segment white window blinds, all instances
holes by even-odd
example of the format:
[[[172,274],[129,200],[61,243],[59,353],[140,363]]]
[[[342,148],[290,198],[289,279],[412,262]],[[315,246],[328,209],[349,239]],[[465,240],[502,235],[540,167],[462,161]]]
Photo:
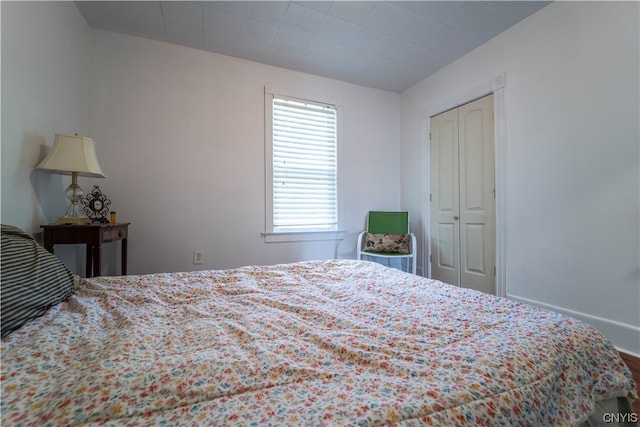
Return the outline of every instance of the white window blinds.
[[[273,116],[272,152],[273,156],[273,231],[320,230],[329,230],[336,229],[338,224],[337,167],[337,111],[335,106],[326,105],[293,99],[274,97],[272,106]]]

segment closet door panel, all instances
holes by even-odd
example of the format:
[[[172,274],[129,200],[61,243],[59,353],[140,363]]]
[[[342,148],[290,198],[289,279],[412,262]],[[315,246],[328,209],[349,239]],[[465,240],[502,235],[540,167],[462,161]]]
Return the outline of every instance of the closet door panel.
[[[495,290],[494,268],[495,262],[495,231],[494,171],[493,114],[493,96],[487,96],[458,108],[459,120],[460,207],[460,226],[462,231],[460,235],[461,258],[460,285],[494,294]]]
[[[459,272],[460,258],[459,254],[460,232],[458,221],[459,214],[458,123],[457,110],[452,110],[431,118],[431,191],[431,265],[432,277],[450,284],[459,285]]]

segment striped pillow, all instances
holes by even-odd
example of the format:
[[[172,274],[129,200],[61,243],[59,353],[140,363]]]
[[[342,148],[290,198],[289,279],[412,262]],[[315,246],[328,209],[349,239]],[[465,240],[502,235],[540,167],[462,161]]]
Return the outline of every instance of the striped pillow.
[[[1,334],[3,338],[29,321],[43,315],[51,307],[67,299],[72,293],[74,289],[74,277],[70,270],[56,257],[41,246],[29,235],[18,228],[6,225],[1,225],[1,260],[0,264],[1,310]]]

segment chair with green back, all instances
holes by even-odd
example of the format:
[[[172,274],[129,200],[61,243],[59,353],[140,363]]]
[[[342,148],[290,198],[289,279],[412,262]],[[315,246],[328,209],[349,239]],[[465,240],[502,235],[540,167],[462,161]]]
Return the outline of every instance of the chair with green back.
[[[384,263],[389,266],[393,264],[399,264],[401,269],[416,274],[416,239],[409,229],[409,212],[369,211],[367,218],[367,230],[360,233],[358,237],[357,248],[357,259],[361,259]]]

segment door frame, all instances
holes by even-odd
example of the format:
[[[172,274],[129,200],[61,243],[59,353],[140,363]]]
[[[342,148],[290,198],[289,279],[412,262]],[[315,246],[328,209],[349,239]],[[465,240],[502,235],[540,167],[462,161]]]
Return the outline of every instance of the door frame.
[[[429,260],[431,255],[431,206],[429,200],[430,189],[430,120],[433,116],[493,93],[494,97],[494,126],[495,194],[495,260],[496,264],[495,287],[497,296],[506,297],[506,287],[507,203],[507,190],[506,186],[507,158],[506,119],[505,103],[506,73],[502,73],[483,84],[465,91],[443,103],[427,107],[423,115],[421,140],[424,152],[422,157],[424,162],[422,169],[429,172],[425,174],[425,190],[423,194],[423,216],[424,231],[422,238],[423,256],[422,265],[427,267],[426,275],[431,278],[431,264]]]

